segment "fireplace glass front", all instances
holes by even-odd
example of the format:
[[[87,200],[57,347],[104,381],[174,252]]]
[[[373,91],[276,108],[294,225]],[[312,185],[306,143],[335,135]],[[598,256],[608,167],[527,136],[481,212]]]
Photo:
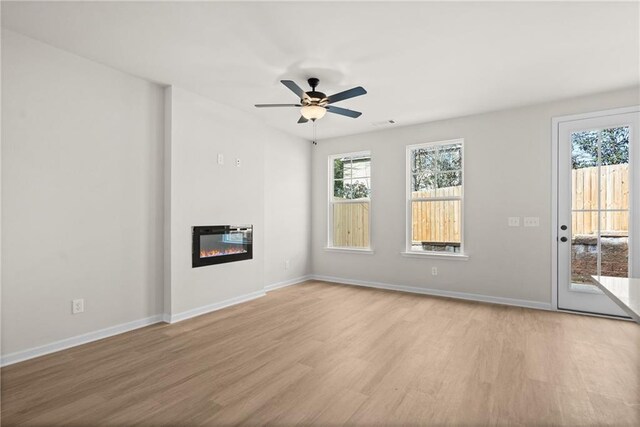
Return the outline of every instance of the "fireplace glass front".
[[[197,226],[193,227],[192,268],[215,264],[237,261],[241,260],[252,259],[252,225],[247,226],[222,225],[218,226]]]

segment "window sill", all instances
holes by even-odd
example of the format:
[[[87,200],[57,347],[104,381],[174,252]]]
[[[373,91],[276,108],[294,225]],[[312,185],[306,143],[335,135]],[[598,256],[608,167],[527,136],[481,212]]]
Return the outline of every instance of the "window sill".
[[[359,248],[337,247],[324,247],[325,251],[332,252],[346,253],[350,253],[369,254],[369,255],[374,254],[373,250],[369,248]]]
[[[447,259],[459,261],[467,261],[469,258],[469,256],[464,254],[450,254],[444,253],[424,252],[410,251],[401,252],[402,256],[414,258],[424,258],[443,259]]]

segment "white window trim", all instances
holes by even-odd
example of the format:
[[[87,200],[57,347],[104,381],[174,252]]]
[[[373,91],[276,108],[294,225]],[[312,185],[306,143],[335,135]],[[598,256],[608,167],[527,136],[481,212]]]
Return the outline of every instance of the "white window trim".
[[[447,259],[463,261],[467,261],[469,258],[469,256],[464,254],[458,253],[440,253],[433,251],[424,251],[420,252],[418,251],[409,251],[407,252],[401,252],[401,256],[412,258],[426,258]]]
[[[371,224],[372,218],[372,204],[371,197],[367,198],[353,199],[338,201],[333,201],[333,185],[334,181],[333,176],[333,163],[336,158],[347,157],[369,156],[371,163],[371,167],[373,164],[373,158],[370,150],[366,150],[356,152],[332,154],[328,156],[328,165],[327,169],[328,173],[327,180],[328,185],[327,190],[327,244],[324,251],[348,253],[374,254],[372,245],[373,237],[373,232]],[[369,247],[341,247],[333,245],[333,210],[332,208],[334,203],[342,204],[355,203],[361,203],[364,202],[369,203]],[[373,172],[373,167],[370,168],[369,178],[371,187]]]
[[[468,260],[469,258],[465,251],[464,225],[465,221],[464,196],[465,175],[464,171],[465,167],[464,138],[463,138],[416,144],[406,146],[406,168],[405,172],[406,184],[406,197],[405,206],[406,210],[405,243],[405,251],[401,252],[401,256],[420,258],[433,258],[457,260]],[[417,199],[412,199],[412,182],[411,151],[415,149],[444,145],[454,144],[459,142],[462,146],[461,151],[461,166],[460,170],[462,177],[461,196],[451,197],[419,198]],[[460,200],[461,217],[460,232],[461,240],[460,253],[447,253],[432,251],[416,251],[411,249],[412,235],[412,201],[419,201],[422,200],[430,201],[447,200]]]
[[[375,254],[373,250],[369,248],[342,247],[324,247],[325,251],[331,252],[346,253],[353,253],[370,255]]]

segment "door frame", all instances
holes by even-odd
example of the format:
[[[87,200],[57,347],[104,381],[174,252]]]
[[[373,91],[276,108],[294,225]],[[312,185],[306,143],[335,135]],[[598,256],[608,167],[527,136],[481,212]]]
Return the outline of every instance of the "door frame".
[[[570,310],[560,309],[558,306],[558,248],[558,220],[559,216],[558,205],[558,193],[559,165],[558,153],[559,147],[559,128],[561,123],[592,118],[614,115],[640,112],[640,105],[626,107],[569,115],[552,117],[552,123],[551,130],[552,134],[551,153],[552,164],[551,195],[551,310],[556,311],[566,311],[573,312]]]

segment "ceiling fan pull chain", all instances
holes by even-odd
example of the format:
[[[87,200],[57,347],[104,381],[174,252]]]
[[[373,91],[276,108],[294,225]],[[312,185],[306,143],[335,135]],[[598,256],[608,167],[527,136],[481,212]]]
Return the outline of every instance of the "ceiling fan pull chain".
[[[312,140],[313,145],[317,145],[316,136],[316,122],[314,119],[313,124],[313,142]]]

